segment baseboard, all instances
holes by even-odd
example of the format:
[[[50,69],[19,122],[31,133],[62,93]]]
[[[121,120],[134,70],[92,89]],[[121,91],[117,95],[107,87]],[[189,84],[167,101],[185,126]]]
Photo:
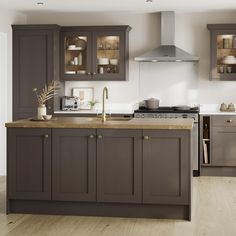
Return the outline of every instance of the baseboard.
[[[207,166],[202,166],[201,169],[201,176],[220,176],[224,177],[222,176],[229,177],[236,177],[236,167],[223,167]]]
[[[136,204],[102,203],[71,202],[47,201],[13,200],[9,200],[9,204],[8,213],[41,214],[69,215],[92,216],[102,216],[119,217],[148,218],[171,219],[178,219],[191,220],[190,213],[190,205],[166,205]]]

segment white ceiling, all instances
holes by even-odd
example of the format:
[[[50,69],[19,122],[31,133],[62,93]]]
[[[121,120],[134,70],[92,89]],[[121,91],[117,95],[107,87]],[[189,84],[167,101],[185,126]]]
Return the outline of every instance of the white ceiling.
[[[155,0],[151,3],[145,3],[145,0],[0,0],[0,8],[11,9],[23,11],[58,11],[81,12],[112,12],[116,11],[129,12],[138,12],[142,13],[149,12],[154,12],[168,10],[173,10],[177,12],[191,12],[208,11],[231,10],[236,10],[236,0]],[[37,5],[37,2],[44,2],[44,5]]]

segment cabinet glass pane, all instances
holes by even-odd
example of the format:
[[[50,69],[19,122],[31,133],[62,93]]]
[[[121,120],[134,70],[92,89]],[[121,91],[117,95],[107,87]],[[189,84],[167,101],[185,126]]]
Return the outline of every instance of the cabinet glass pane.
[[[64,69],[64,73],[67,74],[86,74],[87,68],[87,37],[82,35],[78,35],[74,36],[68,36],[64,38],[64,64],[65,62]]]
[[[100,74],[114,74],[119,73],[120,68],[119,67],[120,61],[119,63],[120,57],[120,37],[118,36],[101,36],[97,38],[97,73]]]
[[[224,74],[229,74],[236,73],[236,35],[217,35],[217,73]]]

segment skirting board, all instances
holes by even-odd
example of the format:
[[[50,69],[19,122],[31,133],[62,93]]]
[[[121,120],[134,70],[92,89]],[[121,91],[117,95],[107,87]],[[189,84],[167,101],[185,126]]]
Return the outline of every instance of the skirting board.
[[[204,176],[219,176],[232,177],[236,177],[236,167],[215,167],[211,166],[211,167],[202,166],[201,169],[201,175]]]
[[[143,218],[149,218],[172,219],[178,219],[191,220],[190,211],[190,205],[146,205],[134,204],[94,203],[68,202],[46,201],[12,200],[8,200],[8,213],[15,213],[38,214],[72,215],[91,216],[101,216],[120,217]]]

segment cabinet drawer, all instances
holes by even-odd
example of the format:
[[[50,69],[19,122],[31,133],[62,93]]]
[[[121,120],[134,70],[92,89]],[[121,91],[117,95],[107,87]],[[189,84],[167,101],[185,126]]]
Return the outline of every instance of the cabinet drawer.
[[[236,115],[214,115],[216,116],[212,116],[212,126],[236,126]]]

